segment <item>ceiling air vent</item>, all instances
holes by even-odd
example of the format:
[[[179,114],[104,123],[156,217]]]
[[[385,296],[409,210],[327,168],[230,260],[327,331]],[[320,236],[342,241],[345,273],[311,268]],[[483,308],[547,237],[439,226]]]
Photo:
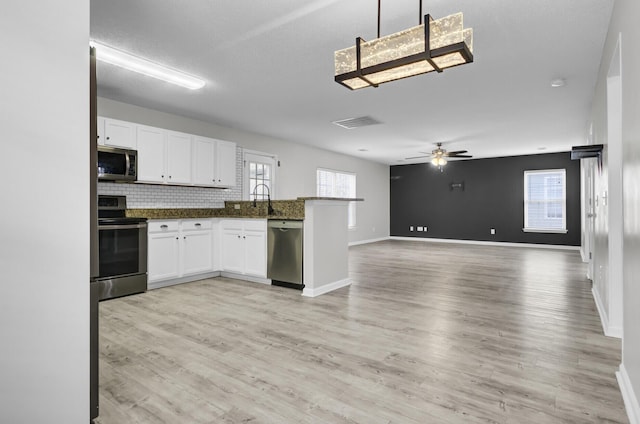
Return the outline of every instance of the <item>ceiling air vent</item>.
[[[375,119],[370,116],[362,116],[364,117],[351,118],[342,120],[334,121],[332,123],[339,126],[347,129],[351,129],[380,124],[382,123]]]

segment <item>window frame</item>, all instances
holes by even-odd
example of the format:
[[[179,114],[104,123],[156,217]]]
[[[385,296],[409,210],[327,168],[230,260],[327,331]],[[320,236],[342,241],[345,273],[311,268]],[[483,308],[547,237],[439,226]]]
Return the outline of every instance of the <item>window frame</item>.
[[[243,149],[242,156],[243,177],[242,190],[242,199],[246,201],[253,201],[254,197],[250,189],[250,162],[263,163],[268,163],[271,167],[271,175],[269,187],[269,191],[271,200],[277,199],[277,180],[278,156],[273,154],[247,149]],[[261,196],[266,200],[266,196],[258,195],[258,201],[262,201]]]
[[[353,191],[353,195],[345,198],[353,197],[353,198],[357,197],[357,174],[354,172],[344,171],[320,167],[316,168],[316,195],[320,197],[325,197],[319,193],[319,180],[320,182],[319,176],[320,172],[332,173],[334,176],[333,192],[335,193],[335,178],[338,174],[353,177],[354,184]],[[354,201],[350,201],[348,207],[348,230],[355,230],[357,227],[357,215],[356,202]],[[338,198],[342,197],[335,194],[329,197],[334,197]]]
[[[559,169],[525,170],[523,175],[524,199],[523,205],[524,213],[524,221],[523,232],[540,233],[556,233],[565,234],[568,232],[567,227],[567,198],[566,194],[567,188],[566,169],[562,168]],[[553,228],[533,227],[529,226],[529,205],[531,201],[529,198],[529,176],[539,174],[555,174],[561,174],[562,180],[562,228]],[[557,199],[548,199],[545,184],[545,200],[543,201],[545,208],[545,216],[547,213],[547,208],[552,201],[557,202]]]

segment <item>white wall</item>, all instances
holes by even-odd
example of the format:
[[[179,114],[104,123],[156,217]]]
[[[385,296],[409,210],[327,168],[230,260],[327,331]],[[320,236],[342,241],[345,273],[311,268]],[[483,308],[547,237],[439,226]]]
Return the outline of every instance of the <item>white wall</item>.
[[[316,171],[318,167],[357,173],[357,196],[366,200],[357,204],[357,228],[349,233],[349,241],[354,242],[387,237],[389,233],[389,166],[292,142],[280,140],[257,134],[217,125],[119,102],[104,98],[98,98],[98,115],[128,121],[236,142],[242,148],[276,154],[281,165],[277,170],[277,199],[294,199],[298,197],[316,195]]]
[[[613,218],[623,222],[623,243],[622,247],[623,263],[623,300],[622,361],[619,374],[619,381],[631,423],[640,423],[640,260],[640,172],[640,103],[640,57],[636,45],[640,37],[640,28],[637,24],[637,18],[640,14],[640,3],[636,0],[617,0],[614,5],[612,18],[603,54],[597,88],[595,94],[592,112],[595,127],[606,128],[607,76],[611,59],[614,54],[619,35],[622,41],[621,55],[622,59],[621,73],[622,91],[622,167],[623,211]],[[597,250],[596,255],[603,254]]]
[[[2,54],[0,98],[0,138],[3,144],[0,159],[0,195],[2,199],[0,257],[1,281],[0,312],[0,423],[48,423],[85,424],[89,421],[89,103],[89,2],[82,0],[68,0],[64,2],[45,2],[33,0],[4,0],[0,17],[0,43]]]

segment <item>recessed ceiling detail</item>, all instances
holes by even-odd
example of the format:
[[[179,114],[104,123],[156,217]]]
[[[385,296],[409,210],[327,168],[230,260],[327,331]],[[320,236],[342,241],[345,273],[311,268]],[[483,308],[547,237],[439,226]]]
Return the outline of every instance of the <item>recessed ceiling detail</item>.
[[[353,129],[368,126],[381,124],[381,122],[370,116],[361,116],[363,117],[352,118],[341,120],[331,122],[338,126],[342,127],[346,129]]]

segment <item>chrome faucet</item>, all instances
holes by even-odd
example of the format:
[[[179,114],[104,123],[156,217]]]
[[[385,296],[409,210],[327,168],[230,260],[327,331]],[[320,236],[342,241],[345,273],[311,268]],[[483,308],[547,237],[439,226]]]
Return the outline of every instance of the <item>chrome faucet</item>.
[[[253,202],[253,207],[257,207],[257,188],[261,186],[265,187],[267,191],[268,211],[268,215],[272,215],[275,212],[272,206],[270,196],[270,191],[269,186],[263,183],[256,185],[252,193],[254,197]]]

